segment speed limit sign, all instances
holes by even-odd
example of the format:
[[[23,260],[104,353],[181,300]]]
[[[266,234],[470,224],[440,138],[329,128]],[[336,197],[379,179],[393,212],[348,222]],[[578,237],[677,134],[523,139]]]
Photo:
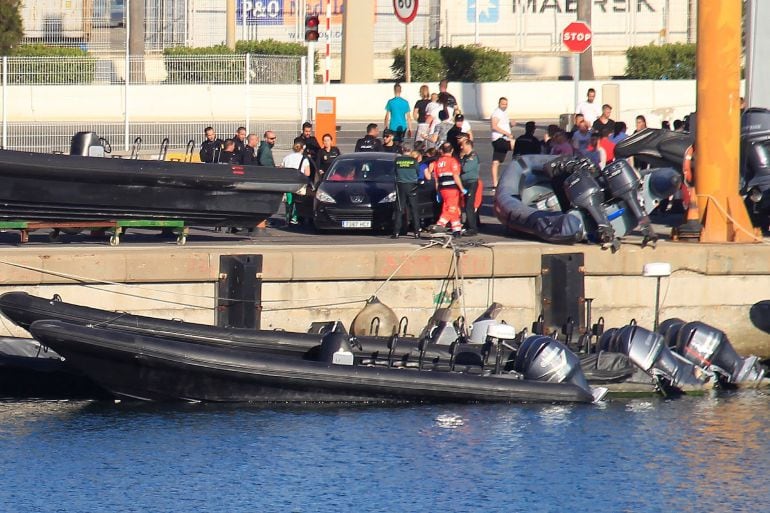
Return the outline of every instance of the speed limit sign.
[[[416,16],[418,8],[418,0],[393,0],[394,13],[399,20],[403,23],[408,24],[412,22]]]

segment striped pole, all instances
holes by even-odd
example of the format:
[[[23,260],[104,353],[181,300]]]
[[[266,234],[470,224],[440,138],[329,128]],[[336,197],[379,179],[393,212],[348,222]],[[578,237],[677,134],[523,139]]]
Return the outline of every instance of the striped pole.
[[[330,82],[330,71],[331,63],[330,50],[332,33],[331,32],[331,0],[326,0],[326,32],[327,34],[325,52],[325,63],[324,86],[325,95],[328,91],[328,85]]]

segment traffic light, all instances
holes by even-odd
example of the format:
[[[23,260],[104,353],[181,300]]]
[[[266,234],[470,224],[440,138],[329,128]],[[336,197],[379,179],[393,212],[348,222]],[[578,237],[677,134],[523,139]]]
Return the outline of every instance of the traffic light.
[[[304,40],[307,42],[315,42],[319,40],[319,31],[320,23],[319,16],[314,14],[308,14],[305,18],[305,35]]]

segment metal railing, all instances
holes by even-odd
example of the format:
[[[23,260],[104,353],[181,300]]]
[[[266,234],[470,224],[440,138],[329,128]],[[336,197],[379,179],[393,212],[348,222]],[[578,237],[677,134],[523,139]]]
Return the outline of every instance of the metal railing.
[[[125,84],[127,63],[130,70],[129,83],[135,84],[299,84],[301,80],[301,56],[274,56],[241,54],[237,55],[174,56],[153,55],[131,56],[128,60],[124,55],[108,56],[57,57],[8,57],[6,84],[11,85],[73,85],[96,84]]]
[[[121,122],[111,122],[54,121],[45,123],[15,122],[8,122],[8,140],[7,149],[48,153],[54,151],[69,152],[72,135],[80,131],[93,131],[112,145],[114,153],[120,154],[125,152],[123,143],[126,138],[125,125]],[[195,141],[196,154],[204,138],[203,129],[211,124],[221,139],[232,138],[237,128],[247,123],[230,121],[218,123],[203,120],[183,122],[130,122],[128,129],[128,140],[133,141],[139,136],[142,142],[141,147],[143,153],[157,154],[164,139],[168,138],[170,151],[183,151],[190,140]],[[301,131],[300,121],[273,123],[260,121],[249,123],[248,131],[257,134],[261,141],[263,132],[270,130],[276,134],[276,150],[286,150],[290,148],[293,140]]]

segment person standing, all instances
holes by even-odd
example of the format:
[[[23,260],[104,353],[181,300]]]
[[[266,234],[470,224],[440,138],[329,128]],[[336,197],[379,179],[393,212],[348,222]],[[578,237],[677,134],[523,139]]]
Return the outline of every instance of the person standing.
[[[263,139],[261,142],[257,152],[257,164],[261,166],[274,167],[276,166],[272,150],[275,144],[276,136],[273,131],[268,130],[263,135]]]
[[[383,140],[381,152],[382,151],[389,153],[401,153],[401,145],[395,141],[395,133],[389,129],[385,129],[383,132]]]
[[[419,135],[427,130],[427,123],[426,118],[427,112],[427,108],[430,102],[430,95],[429,88],[425,83],[419,88],[420,99],[415,102],[413,109],[413,117],[416,121],[417,125],[415,131],[415,142],[421,140]]]
[[[402,147],[402,154],[395,158],[396,180],[396,208],[394,208],[394,230],[391,238],[395,239],[399,238],[404,218],[406,218],[407,228],[411,217],[412,224],[414,231],[414,238],[419,239],[420,223],[417,199],[418,185],[418,163],[416,159],[410,155],[411,149],[407,147]]]
[[[468,191],[464,188],[460,175],[461,169],[459,162],[452,154],[452,145],[445,142],[441,147],[441,155],[432,165],[431,173],[434,179],[442,201],[442,208],[440,216],[436,224],[432,227],[434,232],[440,229],[450,227],[453,236],[460,237],[462,232],[460,201],[461,195],[465,195]]]
[[[462,114],[457,114],[454,119],[454,125],[447,133],[446,140],[452,144],[454,154],[459,156],[461,148],[460,140],[463,138],[467,138],[473,141],[473,135],[470,123],[466,121]]]
[[[296,170],[306,177],[310,178],[311,172],[310,165],[308,158],[305,154],[305,146],[303,137],[299,136],[293,140],[292,153],[286,155],[282,161],[281,167]],[[299,224],[298,216],[296,210],[295,199],[293,193],[286,193],[286,218],[287,224]]]
[[[454,95],[448,92],[448,79],[444,79],[439,82],[439,88],[438,101],[447,112],[449,120],[453,119],[458,114],[462,114],[462,110],[459,105]]]
[[[593,122],[592,129],[594,131],[603,132],[603,130],[608,129],[611,134],[614,130],[615,121],[610,118],[612,111],[612,107],[608,104],[604,104],[602,107],[602,112],[600,116]]]
[[[411,119],[409,104],[405,99],[401,97],[401,85],[397,83],[393,87],[394,93],[394,97],[389,100],[385,107],[386,112],[384,122],[385,128],[391,130],[394,136],[394,140],[397,144],[402,142],[405,134],[409,137],[413,136],[410,123]]]
[[[249,134],[246,138],[246,144],[241,152],[241,164],[246,165],[258,165],[257,152],[258,138],[256,134]]]
[[[480,165],[478,156],[474,150],[474,143],[472,139],[464,138],[461,143],[460,157],[461,167],[461,173],[460,177],[464,186],[467,191],[465,195],[465,205],[466,227],[465,234],[470,236],[478,234],[477,212],[475,204],[479,181],[479,169]]]
[[[528,121],[525,125],[525,133],[515,139],[515,143],[513,149],[513,155],[516,156],[521,155],[542,154],[542,143],[535,135],[536,125],[534,121]]]
[[[318,152],[320,149],[320,145],[317,139],[312,132],[312,124],[309,122],[304,122],[302,126],[302,131],[299,137],[301,137],[305,146],[305,156],[308,157],[311,169],[311,176],[316,174],[316,163]]]
[[[378,125],[374,123],[369,123],[367,127],[365,136],[357,140],[354,151],[357,152],[375,152],[382,151],[382,141],[378,138],[379,130]]]
[[[322,146],[318,153],[318,156],[316,166],[318,170],[318,175],[316,178],[316,183],[320,181],[328,170],[333,162],[341,153],[338,147],[332,145],[332,135],[327,133],[322,136]]]
[[[492,188],[495,189],[498,183],[498,171],[500,163],[504,162],[508,152],[512,150],[514,139],[511,131],[512,123],[507,114],[508,100],[504,96],[498,99],[498,107],[493,111],[490,119],[491,137],[493,152],[491,167],[492,181]]]
[[[587,92],[587,96],[585,101],[579,103],[576,109],[576,114],[582,114],[590,126],[601,114],[602,110],[595,101],[596,96],[596,92],[594,88],[589,88]]]
[[[233,141],[235,145],[235,150],[234,150],[236,154],[240,155],[246,145],[246,141],[247,131],[245,127],[242,126],[237,129],[235,134],[233,138]]]
[[[199,155],[201,162],[208,163],[214,163],[219,161],[219,154],[222,149],[223,141],[216,136],[216,131],[210,126],[204,129],[205,139],[202,143]]]

